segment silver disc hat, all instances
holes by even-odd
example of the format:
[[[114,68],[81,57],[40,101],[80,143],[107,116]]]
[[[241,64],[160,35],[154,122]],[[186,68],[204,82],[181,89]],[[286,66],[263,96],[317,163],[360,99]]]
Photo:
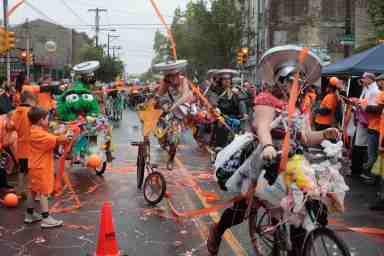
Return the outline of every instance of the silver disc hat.
[[[258,74],[261,79],[269,84],[274,84],[282,77],[286,77],[294,72],[299,71],[302,76],[301,79],[304,79],[307,84],[312,84],[316,82],[321,76],[321,63],[319,57],[314,54],[313,52],[309,51],[305,57],[303,63],[299,63],[299,57],[304,48],[299,46],[291,45],[287,45],[283,46],[280,46],[269,49],[262,57],[258,65]]]
[[[88,62],[83,62],[78,64],[73,67],[73,71],[78,74],[83,75],[93,75],[93,72],[97,70],[100,66],[100,62],[98,61],[86,61]]]
[[[174,74],[178,73],[186,68],[187,64],[188,64],[187,60],[173,60],[169,58],[164,62],[156,64],[152,66],[152,70],[155,72],[160,72],[164,74],[165,75],[170,74]]]
[[[224,77],[231,79],[234,77],[235,77],[239,76],[239,72],[237,70],[229,69],[221,69],[217,71],[216,74],[219,78],[226,78]]]
[[[210,69],[207,71],[207,75],[209,78],[217,76],[217,72],[220,70],[216,69]]]

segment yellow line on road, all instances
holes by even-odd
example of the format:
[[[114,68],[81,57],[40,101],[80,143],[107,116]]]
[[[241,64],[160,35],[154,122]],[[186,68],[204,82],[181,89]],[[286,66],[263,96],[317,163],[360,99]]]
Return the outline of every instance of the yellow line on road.
[[[248,254],[237,239],[235,237],[233,233],[229,230],[227,230],[224,235],[224,238],[232,250],[235,254],[236,255],[246,256]],[[208,203],[206,201],[199,191],[192,187],[193,190],[205,208],[211,207],[212,206]],[[183,175],[188,176],[190,176],[182,162],[176,157],[175,160],[176,163],[179,167]],[[217,212],[213,212],[213,213],[208,214],[215,223],[219,222],[220,217],[219,216]]]

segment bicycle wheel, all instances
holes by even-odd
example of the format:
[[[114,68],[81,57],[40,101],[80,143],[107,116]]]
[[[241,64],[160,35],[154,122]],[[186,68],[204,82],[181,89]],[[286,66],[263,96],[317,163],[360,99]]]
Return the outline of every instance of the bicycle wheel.
[[[141,189],[143,182],[144,178],[145,166],[144,146],[143,145],[139,145],[137,160],[137,188],[140,189]]]
[[[155,205],[159,203],[163,198],[165,194],[166,190],[166,183],[164,178],[162,174],[158,172],[152,172],[151,174],[146,177],[144,184],[143,192],[145,200],[151,205]]]
[[[320,255],[323,256],[329,256],[333,255],[340,256],[349,256],[351,255],[347,246],[344,241],[339,238],[334,231],[324,227],[322,227],[314,230],[309,234],[305,242],[305,243],[302,255],[305,256],[316,256]]]
[[[269,214],[264,208],[260,207],[257,211],[249,216],[249,233],[251,240],[252,246],[255,254],[259,256],[287,256],[288,252],[285,245],[285,234],[274,227],[278,223]]]

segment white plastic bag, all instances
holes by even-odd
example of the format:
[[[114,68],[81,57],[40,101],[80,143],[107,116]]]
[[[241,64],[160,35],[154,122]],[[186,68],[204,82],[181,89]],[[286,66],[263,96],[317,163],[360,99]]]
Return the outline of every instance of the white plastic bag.
[[[264,200],[273,205],[273,206],[280,207],[282,200],[286,197],[287,193],[287,188],[284,181],[284,177],[283,174],[280,174],[273,185],[269,185],[267,180],[264,177],[265,171],[263,171],[259,177],[255,193],[255,196],[261,200]]]
[[[225,162],[229,160],[232,155],[245,146],[250,142],[254,140],[254,135],[251,133],[246,133],[235,137],[233,141],[218,153],[217,157],[214,164],[215,170],[215,171],[219,168],[223,166]]]

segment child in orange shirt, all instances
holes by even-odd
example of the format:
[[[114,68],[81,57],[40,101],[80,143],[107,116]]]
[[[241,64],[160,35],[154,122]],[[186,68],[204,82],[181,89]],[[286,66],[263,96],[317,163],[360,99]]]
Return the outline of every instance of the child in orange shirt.
[[[17,135],[17,144],[16,157],[18,161],[19,167],[19,181],[17,193],[21,195],[25,194],[25,183],[24,178],[28,172],[28,160],[30,153],[30,146],[29,144],[31,124],[28,118],[28,113],[30,109],[36,105],[36,97],[32,92],[26,91],[21,93],[21,103],[16,109],[12,116],[12,120],[14,124]]]
[[[65,136],[56,136],[48,132],[48,112],[38,107],[32,107],[28,113],[28,117],[31,123],[30,138],[29,176],[28,206],[24,223],[33,223],[42,220],[41,228],[49,228],[61,226],[64,222],[55,219],[49,215],[48,200],[48,196],[53,192],[54,184],[54,149],[56,145],[65,143],[67,140]],[[33,206],[34,202],[33,198],[37,193],[40,194],[40,204],[42,212],[41,216],[35,212]]]

